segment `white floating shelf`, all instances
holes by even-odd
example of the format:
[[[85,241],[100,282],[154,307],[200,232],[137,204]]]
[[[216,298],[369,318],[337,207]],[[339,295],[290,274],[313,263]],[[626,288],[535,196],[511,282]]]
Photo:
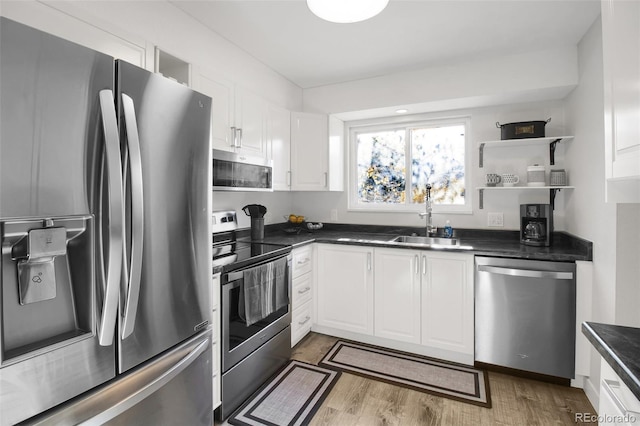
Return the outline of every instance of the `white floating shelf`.
[[[523,190],[527,191],[536,190],[548,190],[550,198],[550,203],[554,208],[554,202],[557,191],[564,189],[572,190],[576,188],[573,186],[517,186],[509,187],[497,186],[493,187],[485,186],[476,188],[479,192],[479,208],[483,210],[483,198],[485,190],[496,191]]]
[[[510,147],[527,146],[545,144],[549,144],[550,156],[550,164],[554,165],[555,161],[554,156],[556,143],[563,141],[569,141],[574,139],[574,136],[549,136],[551,137],[537,138],[530,138],[514,139],[490,141],[481,142],[479,145],[479,167],[483,168],[483,157],[485,148],[494,147]]]

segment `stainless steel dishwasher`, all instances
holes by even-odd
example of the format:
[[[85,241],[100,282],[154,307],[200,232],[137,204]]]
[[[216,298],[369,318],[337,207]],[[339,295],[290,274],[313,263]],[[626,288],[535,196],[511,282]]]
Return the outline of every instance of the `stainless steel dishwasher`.
[[[575,362],[576,294],[575,263],[484,257],[476,257],[475,286],[475,361],[484,363],[567,379],[574,378]]]

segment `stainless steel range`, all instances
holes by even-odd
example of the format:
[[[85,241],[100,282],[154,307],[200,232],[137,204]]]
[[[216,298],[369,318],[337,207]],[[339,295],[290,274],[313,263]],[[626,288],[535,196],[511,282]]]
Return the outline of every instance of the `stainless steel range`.
[[[291,309],[290,305],[291,283],[291,246],[254,242],[237,238],[237,217],[234,211],[213,212],[213,267],[221,267],[221,291],[222,343],[221,348],[222,370],[222,404],[216,415],[223,421],[269,378],[289,360],[291,354],[290,337]]]

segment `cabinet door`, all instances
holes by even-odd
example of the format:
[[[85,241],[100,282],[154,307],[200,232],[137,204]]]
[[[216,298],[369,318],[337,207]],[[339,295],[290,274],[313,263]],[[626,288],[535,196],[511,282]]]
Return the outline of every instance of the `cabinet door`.
[[[640,1],[618,1],[610,0],[602,2],[602,11],[605,93],[605,134],[607,170],[607,178],[640,178],[640,121],[638,117],[640,113]]]
[[[274,190],[289,191],[291,183],[290,178],[291,177],[290,156],[291,141],[290,134],[291,130],[290,123],[290,114],[289,110],[269,104],[267,116],[267,142],[269,154],[269,158],[273,160],[273,186]]]
[[[360,247],[341,245],[319,245],[317,251],[317,281],[316,293],[317,321],[318,325],[369,335],[373,335],[373,249],[365,247]]]
[[[465,354],[473,354],[474,350],[473,261],[473,255],[433,252],[421,253],[422,293],[422,344],[428,346]]]
[[[266,157],[266,131],[267,103],[260,97],[246,90],[236,87],[235,106],[235,126],[239,131],[236,152],[249,156]]]
[[[292,190],[318,190],[323,191],[328,189],[328,142],[328,119],[327,115],[291,112],[291,148]]]
[[[233,141],[233,137],[231,129],[233,121],[234,88],[233,83],[221,78],[207,76],[199,72],[194,82],[194,88],[204,94],[212,98],[211,137],[213,148],[220,150],[230,151],[234,151]]]
[[[420,328],[420,311],[421,307],[420,292],[420,252],[416,251],[400,249],[375,249],[375,269],[374,288],[375,300],[374,335],[380,337],[419,344],[421,339]]]

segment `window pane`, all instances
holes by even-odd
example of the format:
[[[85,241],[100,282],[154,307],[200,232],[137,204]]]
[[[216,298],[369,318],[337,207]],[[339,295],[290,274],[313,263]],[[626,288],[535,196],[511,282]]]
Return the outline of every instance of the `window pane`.
[[[396,204],[405,202],[405,183],[406,177],[405,164],[405,130],[400,130],[357,133],[357,162],[358,166],[357,175],[358,203],[367,203]]]
[[[426,186],[429,182],[432,186],[431,194],[434,204],[464,204],[465,190],[465,125],[456,125],[439,127],[417,128],[411,130],[412,170],[411,185],[411,203],[424,203],[426,194]]]

